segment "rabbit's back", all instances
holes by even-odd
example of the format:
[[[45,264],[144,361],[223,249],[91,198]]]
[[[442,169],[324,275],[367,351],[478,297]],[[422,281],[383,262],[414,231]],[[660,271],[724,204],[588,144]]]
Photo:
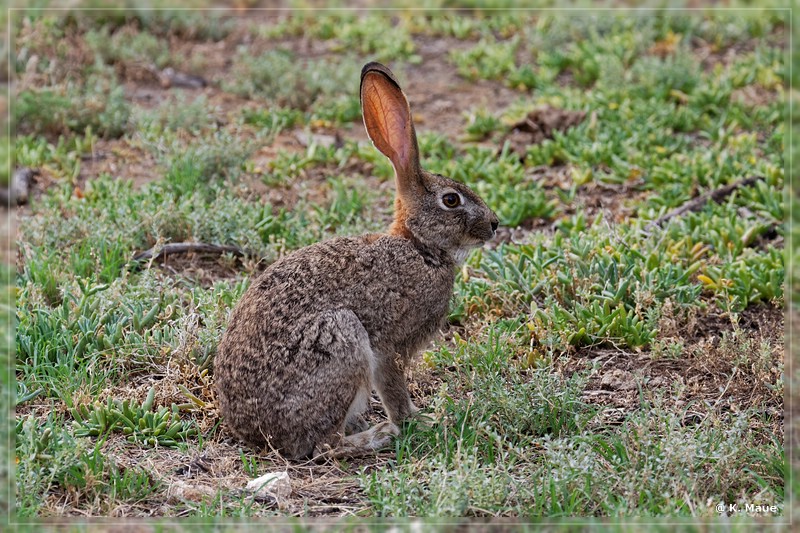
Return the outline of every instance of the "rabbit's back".
[[[301,249],[271,265],[250,287],[231,318],[227,337],[235,337],[239,331],[248,339],[260,338],[267,345],[241,342],[227,342],[241,350],[245,345],[261,355],[266,346],[278,344],[287,348],[298,348],[303,341],[310,310],[317,312],[336,309],[349,309],[357,316],[368,333],[373,349],[393,351],[405,355],[409,347],[404,346],[408,338],[417,337],[420,329],[431,329],[433,334],[446,313],[455,272],[452,264],[442,264],[447,258],[434,260],[427,257],[409,240],[387,235],[364,235],[366,236],[336,238]]]

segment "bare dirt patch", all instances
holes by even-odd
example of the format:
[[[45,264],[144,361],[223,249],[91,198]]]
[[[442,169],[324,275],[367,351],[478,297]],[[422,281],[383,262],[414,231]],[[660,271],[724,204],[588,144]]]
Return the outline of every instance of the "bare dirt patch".
[[[220,280],[231,279],[241,275],[246,269],[244,263],[238,258],[222,257],[218,254],[198,253],[190,253],[186,254],[174,254],[155,262],[157,266],[173,277],[183,278],[204,288],[209,288],[216,282]]]
[[[450,50],[471,46],[471,44],[453,39],[416,36],[415,41],[419,55],[424,59],[419,65],[408,66],[405,71],[407,81],[404,86],[407,93],[418,131],[430,130],[443,135],[454,141],[463,135],[466,122],[465,114],[470,110],[483,107],[493,114],[503,110],[522,95],[498,82],[483,80],[470,81],[460,76],[454,66],[446,60]]]
[[[727,46],[721,47],[696,37],[691,43],[692,51],[700,62],[703,69],[708,72],[714,69],[716,65],[721,64],[724,68],[735,62],[741,56],[755,51],[759,44],[767,44],[770,46],[783,48],[787,46],[787,41],[785,29],[781,27],[776,31],[769,35],[759,38],[753,38],[737,42]]]
[[[76,185],[84,189],[88,182],[104,174],[133,181],[134,187],[140,187],[145,184],[161,178],[163,171],[151,153],[140,145],[127,139],[120,139],[106,140],[100,139],[95,143],[93,152],[89,154],[82,160],[81,169]]]
[[[579,188],[574,202],[564,208],[565,215],[572,215],[582,207],[589,221],[599,214],[602,214],[604,220],[613,223],[621,223],[636,215],[635,205],[642,202],[649,192],[638,190],[636,182],[617,185],[608,184],[601,181],[595,181]]]
[[[770,90],[758,84],[754,84],[736,89],[731,93],[731,102],[735,102],[740,103],[749,107],[756,107],[768,105],[778,100],[780,96],[778,92]]]
[[[784,309],[770,304],[762,304],[750,307],[741,313],[735,326],[728,315],[711,313],[684,321],[672,331],[661,331],[662,342],[682,342],[671,354],[667,348],[658,353],[654,349],[638,352],[605,347],[587,348],[576,353],[564,366],[567,371],[581,370],[596,365],[584,392],[584,401],[605,408],[603,419],[607,422],[619,421],[628,413],[637,409],[643,392],[648,399],[663,393],[675,407],[685,409],[694,416],[703,417],[713,412],[734,412],[757,408],[776,434],[783,434],[783,395],[770,386],[780,379],[784,354]]]
[[[510,144],[511,148],[522,160],[526,157],[528,145],[538,144],[547,139],[552,139],[555,132],[563,132],[581,123],[585,119],[586,113],[582,111],[577,111],[562,109],[547,106],[531,110],[524,119],[512,125],[500,144],[501,145],[507,140]]]

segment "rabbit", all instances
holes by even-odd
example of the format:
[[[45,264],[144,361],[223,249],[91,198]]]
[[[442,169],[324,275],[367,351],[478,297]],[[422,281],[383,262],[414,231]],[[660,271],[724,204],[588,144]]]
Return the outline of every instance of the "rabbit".
[[[234,309],[214,360],[214,379],[221,413],[230,433],[254,447],[270,447],[289,459],[304,460],[326,453],[338,458],[367,454],[387,446],[400,432],[400,423],[418,411],[410,399],[403,370],[405,363],[432,340],[445,321],[457,271],[469,252],[494,237],[499,219],[474,192],[461,183],[421,169],[415,131],[408,102],[393,73],[384,65],[372,61],[362,68],[360,90],[363,118],[367,133],[375,147],[390,160],[395,170],[396,192],[393,221],[387,233],[335,238],[299,249],[274,262],[253,282]],[[389,419],[352,435],[349,430],[364,429],[362,415],[374,388],[377,392]]]

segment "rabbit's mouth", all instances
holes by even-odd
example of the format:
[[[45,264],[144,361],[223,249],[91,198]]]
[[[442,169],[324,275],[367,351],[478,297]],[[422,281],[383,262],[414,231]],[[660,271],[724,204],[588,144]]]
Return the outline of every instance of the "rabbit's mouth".
[[[483,224],[473,227],[462,246],[479,247],[495,237],[496,233],[497,225],[493,223],[485,226]]]
[[[493,231],[491,236],[487,238],[469,237],[459,245],[457,249],[457,253],[463,250],[467,253],[472,250],[481,247],[489,240],[495,235]]]
[[[462,243],[459,249],[471,250],[482,247],[489,239],[471,239],[463,243]]]

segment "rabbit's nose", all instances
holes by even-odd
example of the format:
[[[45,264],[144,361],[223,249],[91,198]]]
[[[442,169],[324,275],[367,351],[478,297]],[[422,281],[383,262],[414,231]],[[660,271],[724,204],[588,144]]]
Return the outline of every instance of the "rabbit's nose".
[[[496,221],[492,221],[491,224],[492,231],[494,232],[497,230],[498,226],[498,221],[494,220]]]

